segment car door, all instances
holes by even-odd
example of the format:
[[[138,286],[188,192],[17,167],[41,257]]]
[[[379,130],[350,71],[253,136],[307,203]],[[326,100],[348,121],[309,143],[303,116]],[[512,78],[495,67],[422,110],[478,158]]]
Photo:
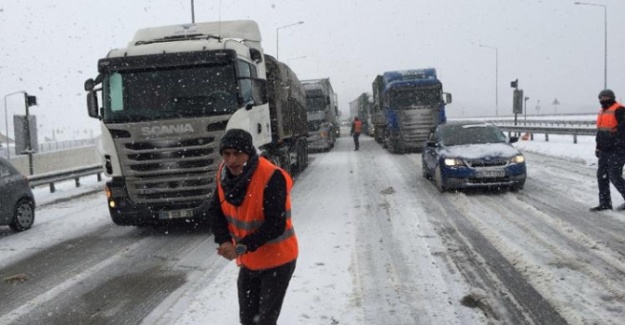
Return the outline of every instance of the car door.
[[[12,209],[13,204],[12,201],[13,195],[12,193],[14,190],[11,185],[12,181],[11,170],[7,165],[6,161],[0,160],[0,225],[5,225],[9,223],[11,219],[12,215]]]

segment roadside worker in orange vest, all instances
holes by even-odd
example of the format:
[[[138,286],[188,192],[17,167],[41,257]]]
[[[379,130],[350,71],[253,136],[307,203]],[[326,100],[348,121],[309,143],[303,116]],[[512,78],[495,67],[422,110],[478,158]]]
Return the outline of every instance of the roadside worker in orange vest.
[[[358,117],[355,117],[353,122],[351,128],[350,134],[353,136],[355,148],[354,150],[357,151],[359,150],[359,137],[361,133],[362,129],[362,121],[360,121]]]
[[[615,101],[615,95],[612,90],[606,89],[599,92],[599,99],[601,106],[597,119],[596,148],[595,153],[598,158],[598,167],[597,174],[599,194],[599,205],[590,209],[592,212],[612,209],[612,203],[610,189],[610,181],[625,199],[625,181],[622,176],[623,168],[625,161],[625,109],[621,104]],[[625,203],[617,207],[617,210],[625,210]]]
[[[293,183],[291,177],[283,170],[257,154],[250,133],[240,129],[229,129],[222,138],[219,148],[223,161],[218,170],[217,177],[217,188],[209,207],[210,224],[213,232],[215,241],[219,246],[217,250],[218,254],[229,260],[235,260],[240,269],[237,282],[240,320],[242,325],[255,324],[272,325],[276,324],[289,283],[295,268],[298,255],[298,244],[292,223],[290,193]]]

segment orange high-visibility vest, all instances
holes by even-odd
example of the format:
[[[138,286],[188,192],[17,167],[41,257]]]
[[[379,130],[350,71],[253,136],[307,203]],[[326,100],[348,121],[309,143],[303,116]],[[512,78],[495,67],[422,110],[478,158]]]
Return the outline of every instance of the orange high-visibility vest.
[[[621,107],[621,103],[615,103],[607,109],[603,110],[603,108],[599,113],[597,119],[597,128],[599,131],[616,132],[616,127],[618,126],[618,122],[615,116],[615,112],[617,108]]]
[[[294,260],[298,257],[298,244],[291,219],[291,208],[290,191],[293,185],[291,177],[283,170],[273,164],[263,157],[259,157],[259,163],[253,174],[243,201],[238,207],[226,202],[224,192],[218,180],[217,190],[222,210],[228,221],[228,228],[235,244],[241,239],[257,230],[266,219],[263,211],[264,190],[271,177],[276,170],[281,171],[286,181],[287,190],[286,201],[286,225],[284,233],[261,246],[256,251],[237,256],[237,264],[252,270],[258,270],[267,269],[283,265]],[[224,166],[222,162],[217,175],[221,175]]]
[[[362,121],[358,120],[356,121],[354,121],[354,133],[361,133],[362,125]]]

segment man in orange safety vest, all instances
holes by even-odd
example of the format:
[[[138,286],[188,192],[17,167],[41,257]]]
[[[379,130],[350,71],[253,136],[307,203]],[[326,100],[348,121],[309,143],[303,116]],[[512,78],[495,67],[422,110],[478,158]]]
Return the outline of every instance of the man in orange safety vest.
[[[623,169],[625,162],[625,108],[615,100],[615,95],[612,90],[606,89],[600,92],[598,97],[601,105],[601,109],[597,117],[596,149],[595,154],[598,159],[598,164],[597,175],[599,194],[599,205],[590,209],[593,212],[612,209],[612,203],[610,189],[610,183],[612,183],[625,200],[625,180],[622,175]],[[616,210],[625,210],[625,203],[618,206]]]
[[[276,324],[289,283],[295,268],[298,251],[298,244],[291,218],[291,208],[290,191],[294,183],[288,173],[256,153],[250,133],[241,129],[230,129],[222,137],[219,148],[223,161],[218,170],[217,177],[217,187],[209,207],[210,223],[215,242],[219,245],[217,253],[229,260],[235,260],[240,269],[237,282],[239,306],[239,315],[241,324]]]

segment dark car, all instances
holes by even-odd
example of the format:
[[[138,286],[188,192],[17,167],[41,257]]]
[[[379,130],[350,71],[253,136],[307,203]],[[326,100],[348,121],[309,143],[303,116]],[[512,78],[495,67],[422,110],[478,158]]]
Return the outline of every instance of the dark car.
[[[507,137],[495,124],[478,122],[450,122],[438,126],[431,132],[423,150],[422,159],[423,176],[434,180],[438,190],[442,192],[453,189],[480,187],[507,187],[513,191],[517,191],[523,188],[526,180],[526,165],[524,156],[518,150],[510,144],[518,141],[518,137]]]
[[[13,231],[23,231],[29,229],[34,224],[35,210],[35,202],[33,194],[29,185],[28,179],[24,176],[4,158],[0,158],[0,226],[8,225]]]

